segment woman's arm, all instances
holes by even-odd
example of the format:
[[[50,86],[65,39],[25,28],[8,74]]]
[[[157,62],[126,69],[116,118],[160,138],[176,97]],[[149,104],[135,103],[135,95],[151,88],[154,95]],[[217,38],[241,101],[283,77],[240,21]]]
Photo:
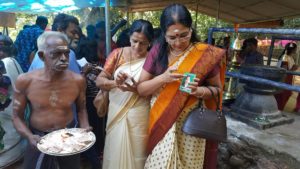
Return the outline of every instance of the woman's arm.
[[[116,82],[112,77],[118,63],[121,56],[119,56],[123,49],[119,48],[114,50],[109,54],[109,55],[105,63],[105,65],[101,72],[97,77],[95,81],[96,82],[96,86],[101,89],[104,90],[108,91],[118,86]]]
[[[214,96],[217,96],[218,92],[216,91],[219,91],[219,94],[222,90],[222,84],[220,78],[220,73],[217,73],[216,75],[208,79],[206,79],[206,83],[209,85],[203,86],[198,86],[199,79],[197,79],[196,77],[195,82],[190,83],[189,89],[190,87],[192,91],[191,94],[199,98],[207,99],[212,97],[212,95],[209,89],[207,88],[209,87],[211,88],[214,94]]]
[[[142,70],[142,71],[137,88],[139,95],[143,96],[147,96],[151,95],[156,92],[159,88],[163,86],[164,84],[176,81],[183,77],[183,75],[181,74],[175,73],[171,73],[173,72],[177,70],[177,69],[173,67],[169,67],[164,73],[155,77],[151,74],[144,70]]]
[[[110,77],[110,75],[109,75],[103,71],[98,75],[98,76],[95,82],[96,82],[96,86],[101,89],[104,90],[108,91],[116,87],[117,87],[116,81],[115,80],[111,80]]]
[[[161,75],[159,76],[154,77],[154,76],[143,69],[141,74],[137,88],[138,94],[141,96],[147,96],[151,95],[158,89],[163,85],[164,85],[164,82],[162,78],[161,79]]]

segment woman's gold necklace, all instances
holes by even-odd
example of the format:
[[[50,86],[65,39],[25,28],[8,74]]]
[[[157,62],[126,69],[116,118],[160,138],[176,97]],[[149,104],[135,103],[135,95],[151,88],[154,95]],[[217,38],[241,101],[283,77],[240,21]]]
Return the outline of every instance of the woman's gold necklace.
[[[177,54],[173,52],[170,46],[169,47],[169,51],[172,56],[180,56],[184,54],[192,45],[191,43],[187,48],[184,49],[181,53]]]
[[[188,47],[183,50],[184,51],[178,54],[175,54],[172,50],[170,46],[169,45],[169,49],[170,55],[173,56],[169,58],[169,62],[172,60],[174,59],[172,58],[176,58],[183,55],[189,50],[192,45],[192,42]]]

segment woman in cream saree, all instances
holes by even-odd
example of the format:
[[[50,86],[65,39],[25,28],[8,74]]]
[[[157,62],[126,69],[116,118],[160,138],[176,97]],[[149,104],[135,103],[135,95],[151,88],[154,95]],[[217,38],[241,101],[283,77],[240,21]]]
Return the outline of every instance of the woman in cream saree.
[[[104,70],[98,77],[97,82],[102,90],[109,90],[109,105],[106,130],[106,135],[104,151],[103,168],[108,169],[142,169],[144,165],[147,156],[146,149],[148,138],[147,127],[148,129],[148,117],[150,105],[149,99],[141,97],[136,93],[136,83],[139,79],[145,60],[149,43],[152,39],[153,31],[152,25],[147,21],[141,20],[136,20],[131,27],[130,39],[131,43],[131,47],[120,48],[113,51],[108,58],[105,64]],[[107,79],[107,73],[114,75],[114,80]]]
[[[127,91],[123,92],[120,88],[115,88],[109,91],[109,99],[110,101],[108,115],[106,131],[106,138],[104,151],[104,155],[103,168],[110,169],[119,168],[138,169],[143,168],[144,163],[146,158],[146,148],[148,137],[147,132],[148,122],[149,104],[149,100],[145,98],[141,98],[137,93]],[[116,70],[115,74],[117,74],[121,71],[129,74],[134,73],[130,75],[132,76],[136,82],[139,78],[145,58],[136,60],[131,63],[124,63]],[[130,71],[135,70],[132,72]]]

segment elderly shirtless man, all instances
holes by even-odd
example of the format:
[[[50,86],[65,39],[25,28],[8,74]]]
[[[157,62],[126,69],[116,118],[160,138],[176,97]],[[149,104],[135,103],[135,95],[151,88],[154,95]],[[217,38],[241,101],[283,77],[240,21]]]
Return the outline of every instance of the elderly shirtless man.
[[[45,67],[31,72],[20,75],[16,81],[15,85],[13,118],[13,122],[16,129],[21,135],[28,139],[29,143],[25,153],[24,166],[25,169],[33,169],[37,168],[44,169],[56,168],[59,166],[60,169],[79,169],[79,155],[68,156],[64,157],[57,157],[45,155],[39,152],[36,147],[37,143],[40,139],[41,136],[55,130],[70,127],[75,127],[71,123],[73,119],[72,106],[71,108],[72,103],[76,103],[76,108],[78,112],[78,116],[80,127],[90,130],[86,109],[85,90],[86,88],[85,79],[79,75],[67,70],[69,61],[69,51],[67,38],[63,33],[49,31],[42,34],[38,39],[38,54],[41,60],[44,61]],[[31,114],[28,127],[25,123],[24,114],[26,104],[29,104],[31,109]]]

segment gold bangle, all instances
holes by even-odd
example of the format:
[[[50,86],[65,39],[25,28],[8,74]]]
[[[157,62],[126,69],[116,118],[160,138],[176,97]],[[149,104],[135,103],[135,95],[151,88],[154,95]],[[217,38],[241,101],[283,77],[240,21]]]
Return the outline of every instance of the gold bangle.
[[[205,94],[205,92],[204,87],[200,87],[201,90],[202,88],[202,95],[200,96],[197,97],[203,98]]]

